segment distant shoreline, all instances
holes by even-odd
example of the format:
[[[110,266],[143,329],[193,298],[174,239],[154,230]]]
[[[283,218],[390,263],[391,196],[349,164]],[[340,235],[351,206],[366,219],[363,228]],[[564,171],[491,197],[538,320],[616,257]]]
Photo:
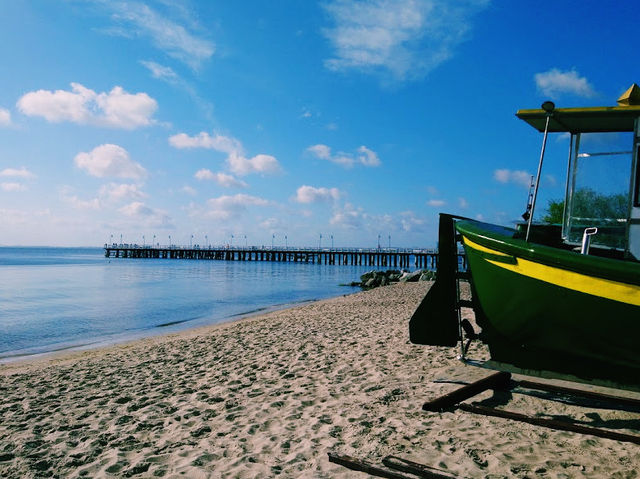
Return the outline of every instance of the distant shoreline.
[[[114,337],[106,338],[86,343],[63,346],[44,351],[20,353],[20,351],[9,351],[0,353],[0,367],[4,365],[28,363],[34,361],[46,360],[70,353],[90,351],[132,343],[146,339],[180,334],[184,332],[219,326],[239,321],[244,319],[323,300],[321,299],[308,299],[263,307],[229,315],[222,319],[212,323],[203,325],[187,325],[194,319],[181,320],[158,325],[132,333],[123,333]],[[173,330],[169,328],[179,325],[186,326]],[[356,294],[359,289],[346,294]]]

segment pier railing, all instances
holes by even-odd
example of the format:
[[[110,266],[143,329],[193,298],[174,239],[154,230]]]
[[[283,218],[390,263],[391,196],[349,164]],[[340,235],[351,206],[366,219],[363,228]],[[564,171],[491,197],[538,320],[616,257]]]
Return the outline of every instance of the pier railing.
[[[104,244],[105,256],[119,258],[197,259],[204,260],[292,262],[339,265],[358,265],[402,268],[414,266],[418,268],[437,269],[438,253],[433,249],[389,248],[334,248],[247,246],[194,246],[119,244]],[[464,255],[461,255],[461,263],[465,263]]]

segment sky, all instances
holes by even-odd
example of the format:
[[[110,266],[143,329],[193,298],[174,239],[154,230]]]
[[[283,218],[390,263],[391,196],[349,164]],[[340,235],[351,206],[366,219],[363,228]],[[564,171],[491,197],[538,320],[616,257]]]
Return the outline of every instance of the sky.
[[[531,175],[536,173],[542,135],[514,116],[519,108],[538,108],[545,99],[559,107],[614,105],[619,95],[640,78],[635,1],[346,0],[208,1],[60,0],[0,1],[0,245],[101,246],[107,242],[252,246],[435,247],[440,211],[505,225],[513,224],[525,210]],[[541,180],[537,212],[541,215],[548,200],[563,197],[568,141],[563,135],[551,136]]]

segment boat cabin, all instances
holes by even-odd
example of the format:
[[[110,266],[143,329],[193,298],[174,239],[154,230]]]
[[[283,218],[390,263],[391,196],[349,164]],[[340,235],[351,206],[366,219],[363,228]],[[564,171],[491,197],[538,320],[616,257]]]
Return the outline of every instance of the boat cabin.
[[[515,114],[541,132],[557,132],[570,135],[565,199],[561,234],[563,243],[568,247],[577,248],[588,235],[592,249],[590,253],[635,261],[640,261],[640,162],[638,157],[640,152],[640,88],[635,84],[618,99],[618,107],[557,108],[550,102],[545,102],[544,109],[520,110]]]

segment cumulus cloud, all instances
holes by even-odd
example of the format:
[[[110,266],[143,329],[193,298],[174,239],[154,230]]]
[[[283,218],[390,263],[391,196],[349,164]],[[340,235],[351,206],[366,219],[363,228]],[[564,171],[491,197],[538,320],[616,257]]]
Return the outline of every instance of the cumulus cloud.
[[[0,108],[0,127],[5,126],[9,126],[12,124],[11,119],[11,115],[9,110],[2,108]]]
[[[363,209],[354,207],[351,203],[347,203],[341,208],[337,208],[334,212],[330,220],[331,225],[343,227],[349,229],[356,229],[361,227],[363,222],[367,216]]]
[[[237,188],[245,188],[249,186],[246,182],[239,180],[231,175],[226,174],[221,172],[215,173],[208,169],[200,169],[195,173],[194,177],[199,180],[208,180],[213,181],[219,185],[228,188],[236,187]]]
[[[105,2],[101,4],[112,11],[112,18],[118,26],[122,25],[125,28],[113,28],[105,31],[108,33],[128,37],[138,37],[149,38],[155,46],[170,56],[186,64],[194,69],[198,68],[202,62],[209,59],[215,53],[215,46],[213,42],[196,34],[185,22],[169,17],[141,2],[133,1],[120,1],[116,2]],[[184,17],[187,11],[183,8],[180,13]]]
[[[456,47],[468,37],[471,16],[489,4],[488,0],[374,0],[366,2],[355,0],[334,0],[323,5],[333,21],[333,26],[323,31],[335,50],[334,57],[326,60],[325,65],[329,70],[340,71],[356,70],[368,73],[383,72],[398,80],[422,77],[452,56]]]
[[[343,152],[332,154],[331,149],[329,146],[322,144],[317,144],[311,146],[306,149],[307,152],[316,158],[334,163],[346,168],[352,168],[355,164],[360,164],[367,167],[377,167],[381,165],[381,161],[376,153],[365,146],[360,146],[356,151],[355,155]]]
[[[439,199],[432,199],[427,201],[427,205],[433,207],[441,207],[445,205],[447,203],[443,200]]]
[[[20,168],[6,168],[0,171],[0,178],[8,178],[20,180],[31,180],[36,176],[25,167]],[[0,182],[0,189],[6,192],[15,192],[26,191],[27,187],[24,183],[16,181]]]
[[[372,167],[376,167],[382,165],[377,154],[371,150],[364,146],[360,146],[357,150],[359,154],[358,157],[358,161],[365,166]]]
[[[75,156],[74,161],[77,167],[84,170],[92,176],[99,177],[112,177],[138,179],[144,178],[148,172],[138,163],[131,160],[128,152],[123,148],[117,145],[111,144],[104,144],[95,148],[90,152],[81,152]]]
[[[281,171],[280,165],[276,158],[270,155],[260,154],[248,159],[241,155],[233,154],[227,158],[228,166],[233,173],[242,176],[254,173],[268,173],[272,174]]]
[[[120,212],[127,216],[134,216],[138,217],[143,216],[149,216],[153,214],[153,209],[147,206],[141,202],[133,202],[124,206],[119,209]]]
[[[555,68],[545,72],[534,74],[536,86],[541,93],[552,98],[556,98],[565,93],[573,94],[582,97],[593,97],[595,92],[592,86],[585,77],[580,76],[576,70],[564,71]]]
[[[458,204],[461,209],[465,209],[469,207],[469,204],[467,200],[463,197],[459,197],[458,200]]]
[[[14,182],[4,182],[0,183],[0,189],[1,189],[6,192],[13,192],[26,191],[26,186],[20,183]]]
[[[426,220],[417,216],[414,212],[410,211],[400,212],[400,223],[401,227],[404,232],[409,232],[422,231],[424,226],[427,224]]]
[[[241,215],[249,206],[265,206],[269,205],[269,201],[265,199],[245,194],[237,194],[232,196],[226,195],[209,199],[206,204],[207,208],[206,215],[216,219],[224,220]]]
[[[122,207],[118,210],[121,214],[136,221],[137,224],[149,227],[168,229],[174,228],[174,226],[170,217],[165,211],[149,207],[143,203],[138,201],[134,201]]]
[[[80,198],[74,193],[74,189],[69,186],[63,186],[60,188],[60,192],[62,200],[69,204],[74,208],[80,210],[97,210],[101,208],[101,202],[99,198],[85,199]]]
[[[169,138],[170,145],[178,149],[201,148],[210,149],[229,154],[235,153],[240,154],[244,153],[242,145],[239,140],[229,137],[223,135],[215,134],[213,136],[206,132],[200,132],[199,134],[192,136],[182,133],[174,135]]]
[[[297,189],[295,199],[296,202],[306,204],[310,203],[335,201],[339,199],[341,195],[339,189],[322,187],[318,188],[306,185],[303,185]]]
[[[124,184],[110,183],[102,186],[99,192],[100,196],[110,201],[137,200],[143,199],[149,196],[141,190],[139,185],[133,184]]]
[[[531,183],[531,174],[525,171],[521,170],[497,169],[494,172],[494,179],[500,183],[512,183],[523,186],[529,187]]]
[[[285,222],[278,218],[271,217],[264,220],[259,224],[262,229],[270,232],[271,233],[286,231],[288,226]],[[286,241],[283,236],[276,238],[281,242]]]
[[[307,151],[311,153],[318,158],[328,160],[331,158],[331,148],[326,145],[320,144],[307,147]]]
[[[12,177],[26,179],[30,179],[36,176],[26,168],[22,167],[18,169],[14,168],[7,168],[1,171],[0,172],[0,177]]]
[[[98,93],[78,83],[71,83],[71,91],[63,90],[50,91],[46,90],[40,90],[27,93],[18,100],[17,107],[25,115],[42,117],[51,122],[57,123],[65,121],[81,124],[127,129],[133,129],[150,125],[154,122],[152,117],[157,109],[157,102],[145,93],[129,94],[122,87],[117,86],[107,93]]]
[[[227,154],[226,162],[228,167],[232,173],[240,176],[244,176],[252,173],[271,174],[281,171],[281,166],[274,156],[263,154],[259,154],[251,158],[246,157],[242,143],[237,139],[217,134],[210,135],[206,132],[202,132],[197,135],[192,136],[182,133],[174,135],[169,138],[170,145],[178,149],[201,148],[210,149]]]
[[[193,188],[187,185],[185,185],[179,190],[191,196],[195,196],[197,193],[197,191]]]

